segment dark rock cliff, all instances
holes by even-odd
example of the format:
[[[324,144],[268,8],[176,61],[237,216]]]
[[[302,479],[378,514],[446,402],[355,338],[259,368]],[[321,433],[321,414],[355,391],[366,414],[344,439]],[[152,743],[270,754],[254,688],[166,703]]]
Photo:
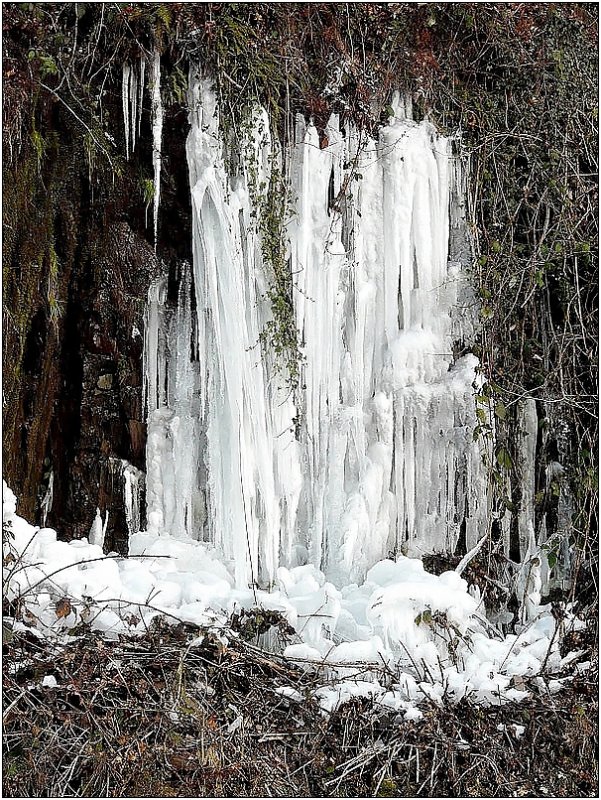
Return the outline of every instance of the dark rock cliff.
[[[141,141],[129,162],[123,158],[120,72],[115,68],[107,72],[102,111],[119,148],[111,164],[93,149],[81,123],[56,93],[39,89],[40,75],[38,63],[28,65],[25,41],[44,38],[43,20],[33,29],[34,20],[14,7],[5,12],[5,124],[4,131],[3,364],[4,394],[3,476],[19,497],[19,513],[39,523],[42,518],[41,504],[52,472],[54,502],[46,520],[67,538],[86,536],[97,507],[109,511],[108,548],[123,549],[127,540],[120,472],[121,459],[144,468],[145,427],[142,403],[142,363],[145,305],[151,277],[169,269],[170,260],[189,257],[189,222],[187,176],[184,152],[186,117],[181,107],[166,108],[162,202],[157,257],[152,242],[152,213],[146,225],[142,175],[150,173],[152,155],[148,101],[142,115]],[[90,117],[74,103],[82,117]]]

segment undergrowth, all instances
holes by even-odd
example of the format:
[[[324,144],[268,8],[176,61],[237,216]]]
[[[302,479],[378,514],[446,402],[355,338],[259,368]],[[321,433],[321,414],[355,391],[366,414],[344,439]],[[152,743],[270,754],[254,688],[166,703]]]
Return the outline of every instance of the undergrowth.
[[[227,637],[187,625],[168,625],[157,620],[145,635],[111,641],[89,632],[62,644],[39,638],[26,630],[5,632],[4,645],[4,795],[11,797],[56,796],[87,797],[217,797],[272,796],[289,797],[400,796],[420,797],[597,796],[596,727],[598,701],[594,668],[574,678],[569,688],[558,695],[536,695],[521,704],[484,709],[464,701],[454,707],[423,704],[424,719],[414,723],[366,698],[354,698],[329,715],[321,712],[311,693],[329,681],[320,668],[311,670],[253,645],[251,635]],[[260,620],[257,632],[280,623],[274,618]],[[282,686],[295,689],[295,700],[279,692]],[[241,628],[249,635],[248,619]]]

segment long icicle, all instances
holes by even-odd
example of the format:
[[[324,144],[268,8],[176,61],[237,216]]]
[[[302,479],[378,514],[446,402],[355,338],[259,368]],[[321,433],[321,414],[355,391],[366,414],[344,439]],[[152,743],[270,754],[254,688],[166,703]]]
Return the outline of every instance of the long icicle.
[[[146,59],[144,55],[140,57],[138,91],[139,92],[137,108],[137,137],[139,140],[141,127],[141,122],[145,84],[145,79]]]
[[[129,121],[130,129],[131,149],[132,155],[135,150],[136,142],[136,134],[137,112],[138,99],[137,78],[135,67],[132,65],[130,72],[129,88],[130,116]]]
[[[152,71],[152,116],[153,150],[154,196],[153,210],[154,244],[155,252],[157,245],[158,223],[158,215],[160,199],[161,156],[163,118],[163,111],[160,88],[160,55],[157,49],[153,52]]]
[[[129,160],[130,118],[130,103],[129,92],[131,67],[127,64],[123,64],[122,83],[122,102],[124,125],[126,160]]]

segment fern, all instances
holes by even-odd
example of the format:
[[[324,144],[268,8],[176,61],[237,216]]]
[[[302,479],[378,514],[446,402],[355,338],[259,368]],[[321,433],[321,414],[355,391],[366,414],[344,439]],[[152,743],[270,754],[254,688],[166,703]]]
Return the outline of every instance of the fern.
[[[156,15],[157,19],[161,21],[167,31],[171,31],[170,30],[172,19],[172,13],[170,8],[165,4],[158,4],[156,8]]]

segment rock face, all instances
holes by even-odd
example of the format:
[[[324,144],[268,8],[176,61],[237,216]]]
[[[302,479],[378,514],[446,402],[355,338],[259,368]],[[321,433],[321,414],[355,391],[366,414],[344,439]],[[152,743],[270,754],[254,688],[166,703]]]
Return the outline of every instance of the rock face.
[[[147,287],[151,274],[159,269],[159,263],[150,245],[125,221],[113,222],[99,242],[97,263],[92,269],[93,282],[81,300],[78,324],[78,348],[72,363],[79,375],[79,404],[72,411],[72,422],[78,431],[64,465],[67,493],[63,504],[59,497],[55,513],[62,508],[74,536],[85,535],[94,503],[104,511],[109,510],[108,542],[115,549],[122,549],[127,541],[120,470],[121,460],[126,460],[138,467],[143,467],[145,438],[141,372],[143,341],[141,334]],[[54,441],[51,433],[50,439],[60,448],[60,439]],[[65,418],[65,428],[71,423]]]
[[[4,138],[4,317],[4,398],[3,475],[19,498],[19,512],[31,519],[57,527],[68,539],[87,535],[97,507],[110,514],[105,549],[124,550],[127,538],[122,479],[123,461],[143,469],[146,436],[142,395],[144,310],[150,281],[177,259],[190,257],[186,221],[176,223],[180,236],[168,243],[158,240],[160,259],[154,254],[152,224],[146,225],[140,175],[152,165],[150,121],[143,116],[137,154],[112,172],[106,163],[92,171],[83,135],[69,112],[50,95],[30,109],[32,122],[17,147]],[[188,220],[185,162],[177,148],[183,148],[185,136],[179,134],[165,142],[163,160],[173,181],[163,187],[161,209],[166,221]],[[104,108],[118,125],[121,113],[115,96]]]

